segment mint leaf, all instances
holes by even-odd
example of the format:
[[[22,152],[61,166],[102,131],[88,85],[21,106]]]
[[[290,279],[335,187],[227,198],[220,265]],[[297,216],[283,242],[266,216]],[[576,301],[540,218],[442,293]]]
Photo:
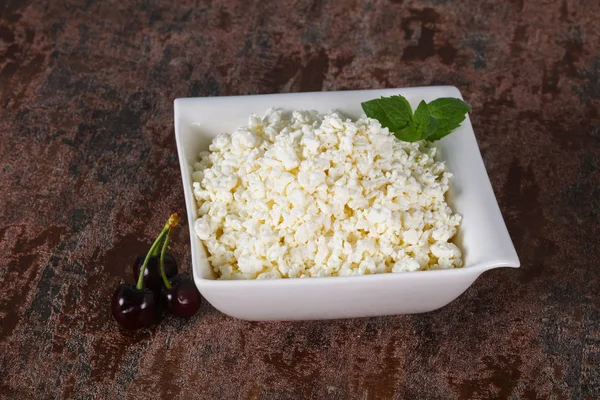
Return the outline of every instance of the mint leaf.
[[[398,139],[409,142],[423,140],[436,141],[447,135],[464,121],[467,112],[471,112],[471,107],[460,99],[454,98],[440,98],[428,103],[421,101],[413,114],[411,106],[403,96],[383,97],[361,103],[363,109],[368,117],[379,120],[382,126],[388,128]]]
[[[435,135],[438,129],[439,124],[437,119],[433,116],[429,115],[430,120],[427,126],[425,127],[423,132],[421,136],[421,139],[428,140],[432,141],[431,137]]]
[[[400,129],[408,125],[412,118],[413,112],[411,107],[407,100],[402,96],[397,95],[386,98],[384,97],[378,100],[381,107],[385,112],[389,119],[394,125],[395,129]]]
[[[410,124],[415,131],[418,132],[419,138],[416,140],[427,139],[433,135],[437,132],[438,122],[436,118],[431,115],[428,105],[425,101],[421,101],[418,106],[416,110],[412,120]]]
[[[422,125],[426,125],[429,121],[429,114],[430,116],[429,108],[426,102],[422,100],[415,111],[413,118],[414,121]]]
[[[428,125],[430,121],[430,112],[428,106],[426,102],[422,100],[419,104],[412,119],[412,123],[414,128],[419,132],[419,136],[421,136],[424,130]]]
[[[449,134],[453,130],[459,126],[466,117],[466,113],[472,111],[471,107],[460,99],[454,98],[440,98],[431,102],[427,105],[431,116],[432,116],[437,120],[438,124],[437,130],[426,139],[432,141],[438,140]]]
[[[380,99],[376,99],[361,103],[363,109],[368,117],[376,119],[380,122],[382,126],[387,128],[396,135],[399,139],[404,140],[403,137],[410,137],[414,136],[412,132],[398,133],[408,126],[412,118],[412,108],[406,99],[402,96],[392,96],[390,97],[383,97]]]
[[[381,107],[379,99],[376,99],[365,102],[362,102],[361,105],[366,115],[370,118],[376,119],[380,122],[382,126],[387,127],[391,131],[393,131],[392,124],[387,115],[385,111]]]
[[[410,142],[414,142],[420,140],[420,133],[416,130],[410,124],[398,131],[394,132],[394,135],[399,139],[403,141]]]

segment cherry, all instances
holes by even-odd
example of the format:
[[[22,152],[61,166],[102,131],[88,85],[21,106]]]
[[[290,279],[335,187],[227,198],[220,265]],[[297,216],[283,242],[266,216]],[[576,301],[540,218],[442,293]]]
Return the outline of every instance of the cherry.
[[[168,310],[174,315],[181,317],[190,317],[196,314],[200,308],[201,300],[201,296],[197,288],[190,278],[182,275],[177,275],[169,280],[170,288],[167,287],[163,288],[162,296]]]
[[[136,280],[136,285],[121,284],[114,293],[111,303],[111,309],[114,319],[123,327],[129,329],[139,329],[150,325],[157,321],[160,315],[161,297],[164,301],[173,314],[186,317],[194,315],[199,310],[201,298],[199,293],[191,280],[177,275],[178,268],[174,257],[166,252],[170,240],[172,228],[178,225],[179,219],[178,212],[171,215],[147,253],[138,256],[133,265],[133,273]],[[160,296],[165,291],[164,297]]]
[[[147,327],[156,321],[159,314],[159,308],[154,294],[151,290],[147,289],[138,290],[135,286],[127,284],[121,284],[114,293],[111,304],[112,314],[118,324],[127,329],[133,330]]]
[[[160,268],[160,260],[159,256],[151,256],[144,272],[143,281],[143,286],[148,288],[158,295],[163,287],[163,281]],[[178,267],[175,258],[169,253],[165,253],[164,258],[164,268],[167,278],[170,278],[176,275],[178,271]],[[146,253],[138,255],[133,265],[133,278],[137,281],[139,277],[141,268],[146,257]]]

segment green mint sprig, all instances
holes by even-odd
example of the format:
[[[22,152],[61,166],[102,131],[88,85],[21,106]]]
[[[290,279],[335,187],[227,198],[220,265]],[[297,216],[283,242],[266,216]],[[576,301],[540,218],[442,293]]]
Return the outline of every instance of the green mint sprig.
[[[420,140],[436,141],[444,137],[460,125],[465,118],[467,113],[472,111],[470,106],[458,98],[439,98],[428,103],[421,101],[414,113],[406,98],[400,95],[388,97],[383,97],[360,103],[367,116],[378,120],[383,127],[387,127],[401,141],[414,142]]]

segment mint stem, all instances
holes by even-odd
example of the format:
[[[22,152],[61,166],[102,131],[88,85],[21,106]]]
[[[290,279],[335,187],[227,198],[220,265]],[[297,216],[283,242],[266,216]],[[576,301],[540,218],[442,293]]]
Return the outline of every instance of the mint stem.
[[[164,259],[165,255],[170,239],[171,232],[171,228],[169,227],[168,231],[163,243],[162,248],[160,255],[160,264],[159,262],[161,274],[165,286],[169,291],[172,287],[166,275],[164,268]]]

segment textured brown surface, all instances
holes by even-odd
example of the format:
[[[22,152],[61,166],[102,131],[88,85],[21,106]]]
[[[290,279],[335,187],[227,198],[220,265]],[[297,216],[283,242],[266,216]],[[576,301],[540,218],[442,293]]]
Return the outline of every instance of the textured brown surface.
[[[294,1],[284,8],[283,1],[240,2],[124,1],[0,1],[0,380],[0,398],[121,398],[278,399],[323,398],[328,399],[449,398],[600,399],[600,24],[600,6],[597,0],[564,0]],[[176,97],[415,86],[434,84],[456,84],[473,107],[472,121],[494,189],[522,262],[520,270],[496,270],[483,274],[463,296],[441,310],[422,315],[319,322],[251,323],[230,319],[205,303],[197,316],[188,321],[167,318],[157,327],[134,333],[121,332],[109,316],[108,300],[117,283],[129,278],[129,260],[149,244],[170,211],[184,206],[173,132],[172,100]],[[174,251],[189,269],[188,235],[185,227],[176,233]]]

